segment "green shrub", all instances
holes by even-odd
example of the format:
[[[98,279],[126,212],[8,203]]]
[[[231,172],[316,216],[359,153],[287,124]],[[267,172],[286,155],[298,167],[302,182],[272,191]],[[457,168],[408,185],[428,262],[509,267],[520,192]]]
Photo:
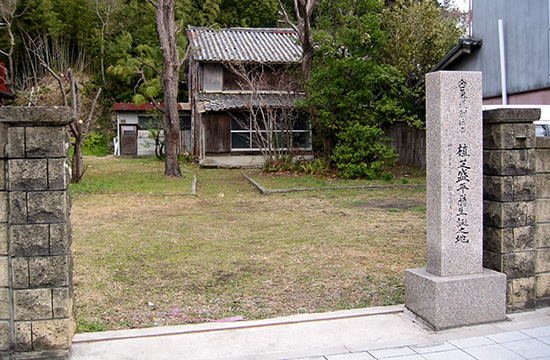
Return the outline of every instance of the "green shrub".
[[[381,176],[382,180],[387,181],[385,182],[389,182],[395,177],[389,172],[383,172]]]
[[[109,152],[106,139],[104,135],[98,133],[93,131],[89,131],[87,135],[82,148],[84,154],[87,155],[102,156],[106,156]]]
[[[392,140],[381,137],[385,134],[380,128],[367,125],[353,124],[338,134],[338,142],[331,158],[342,177],[347,178],[358,178],[363,177],[369,179],[375,179],[379,177],[382,171],[386,166],[394,164],[397,156],[391,148],[384,143]]]

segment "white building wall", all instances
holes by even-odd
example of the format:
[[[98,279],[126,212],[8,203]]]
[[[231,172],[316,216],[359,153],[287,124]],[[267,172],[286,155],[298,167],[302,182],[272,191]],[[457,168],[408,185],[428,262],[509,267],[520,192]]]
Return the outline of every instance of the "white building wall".
[[[146,113],[130,112],[125,112],[119,111],[117,114],[117,137],[115,140],[117,152],[115,154],[116,156],[120,156],[120,125],[138,125],[138,120],[139,116],[146,116],[150,114]],[[138,137],[137,156],[155,156],[155,143],[154,139],[150,137],[150,132],[147,130],[138,130]]]

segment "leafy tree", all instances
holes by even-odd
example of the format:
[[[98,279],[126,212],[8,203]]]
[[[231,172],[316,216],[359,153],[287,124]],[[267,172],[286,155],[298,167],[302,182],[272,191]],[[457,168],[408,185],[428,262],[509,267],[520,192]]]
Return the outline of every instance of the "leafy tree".
[[[371,179],[379,177],[386,165],[391,164],[397,155],[383,142],[392,141],[383,137],[384,131],[377,126],[365,125],[354,123],[341,132],[337,133],[338,141],[338,145],[335,149],[332,157],[338,170],[344,177],[349,178],[365,177]]]
[[[180,19],[184,14],[185,16],[184,22],[199,26],[211,26],[215,24],[220,15],[220,4],[221,0],[187,0],[187,11],[178,13]]]
[[[384,63],[381,58],[380,50],[386,43],[387,37],[380,27],[379,17],[381,9],[379,1],[335,0],[321,3],[317,21],[318,30],[315,35],[315,39],[319,46],[308,85],[309,97],[306,104],[317,109],[312,122],[317,135],[321,138],[325,154],[341,172],[343,176],[352,177],[362,176],[372,178],[378,176],[384,164],[392,162],[394,156],[382,139],[383,129],[398,119],[414,119],[411,106],[406,101],[407,89],[402,75],[392,66]]]
[[[222,0],[220,4],[220,13],[216,23],[223,27],[277,27],[278,9],[278,5],[277,0]]]
[[[447,5],[442,5],[432,0],[422,0],[418,1],[406,0],[394,0],[392,5],[382,10],[382,28],[388,35],[390,40],[385,44],[382,55],[385,62],[396,67],[405,77],[407,87],[415,93],[411,99],[420,115],[424,113],[424,90],[417,85],[424,80],[424,75],[432,69],[449,51],[456,44],[459,37],[464,34],[464,15]],[[418,121],[415,125],[422,126]]]
[[[459,14],[446,7],[442,7],[432,0],[413,1],[409,0],[396,0],[393,6],[385,8],[382,12],[382,28],[388,35],[390,39],[386,44],[383,50],[383,57],[388,63],[397,67],[406,77],[407,86],[413,86],[423,79],[425,73],[432,69],[448,52],[456,44],[458,39],[464,32],[464,28],[459,26],[460,22]]]

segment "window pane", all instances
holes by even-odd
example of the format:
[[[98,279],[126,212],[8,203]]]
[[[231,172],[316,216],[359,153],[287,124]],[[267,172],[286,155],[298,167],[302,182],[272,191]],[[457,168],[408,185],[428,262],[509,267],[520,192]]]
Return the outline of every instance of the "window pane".
[[[139,128],[140,130],[155,129],[162,129],[162,117],[158,116],[138,116],[138,122]]]
[[[257,131],[257,129],[263,130],[266,130],[266,125],[269,120],[269,119],[264,118],[265,115],[262,115],[260,111],[258,111],[258,112],[256,115],[256,119],[252,119],[252,122]]]
[[[296,148],[302,148],[302,149],[311,147],[310,146],[309,137],[309,133],[307,132],[301,132],[297,133],[293,133],[293,146]]]
[[[191,115],[189,111],[180,111],[180,129],[183,130],[190,130],[191,128]]]
[[[294,129],[297,130],[308,130],[308,127],[307,118],[306,114],[300,113],[302,114],[296,114],[296,117],[294,121]]]
[[[268,140],[269,133],[263,132],[253,132],[252,135],[253,142],[252,143],[252,148],[257,149],[261,149],[269,147]]]
[[[250,133],[237,133],[233,132],[231,135],[232,145],[230,146],[234,149],[249,149],[250,147]]]
[[[248,119],[246,120],[242,119],[242,117],[235,117],[233,113],[231,116],[231,130],[248,130],[249,126]]]

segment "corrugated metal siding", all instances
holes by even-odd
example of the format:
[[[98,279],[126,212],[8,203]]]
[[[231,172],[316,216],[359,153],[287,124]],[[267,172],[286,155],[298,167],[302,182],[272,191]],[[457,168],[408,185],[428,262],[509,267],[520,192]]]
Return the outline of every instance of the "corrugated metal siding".
[[[193,56],[193,60],[207,62],[234,61],[272,63],[299,63],[301,58],[301,48],[296,33],[290,29],[266,29],[244,28],[232,28],[216,30],[192,27],[187,28],[189,38],[192,39],[191,45],[195,52]]]
[[[503,19],[504,29],[506,61],[507,90],[509,94],[535,90],[550,87],[549,74],[549,40],[549,0],[474,0],[473,5],[473,38],[483,39],[483,45],[470,56],[465,55],[461,61],[448,68],[449,70],[482,71],[483,75],[483,97],[501,96],[499,46],[498,37],[498,20]]]

